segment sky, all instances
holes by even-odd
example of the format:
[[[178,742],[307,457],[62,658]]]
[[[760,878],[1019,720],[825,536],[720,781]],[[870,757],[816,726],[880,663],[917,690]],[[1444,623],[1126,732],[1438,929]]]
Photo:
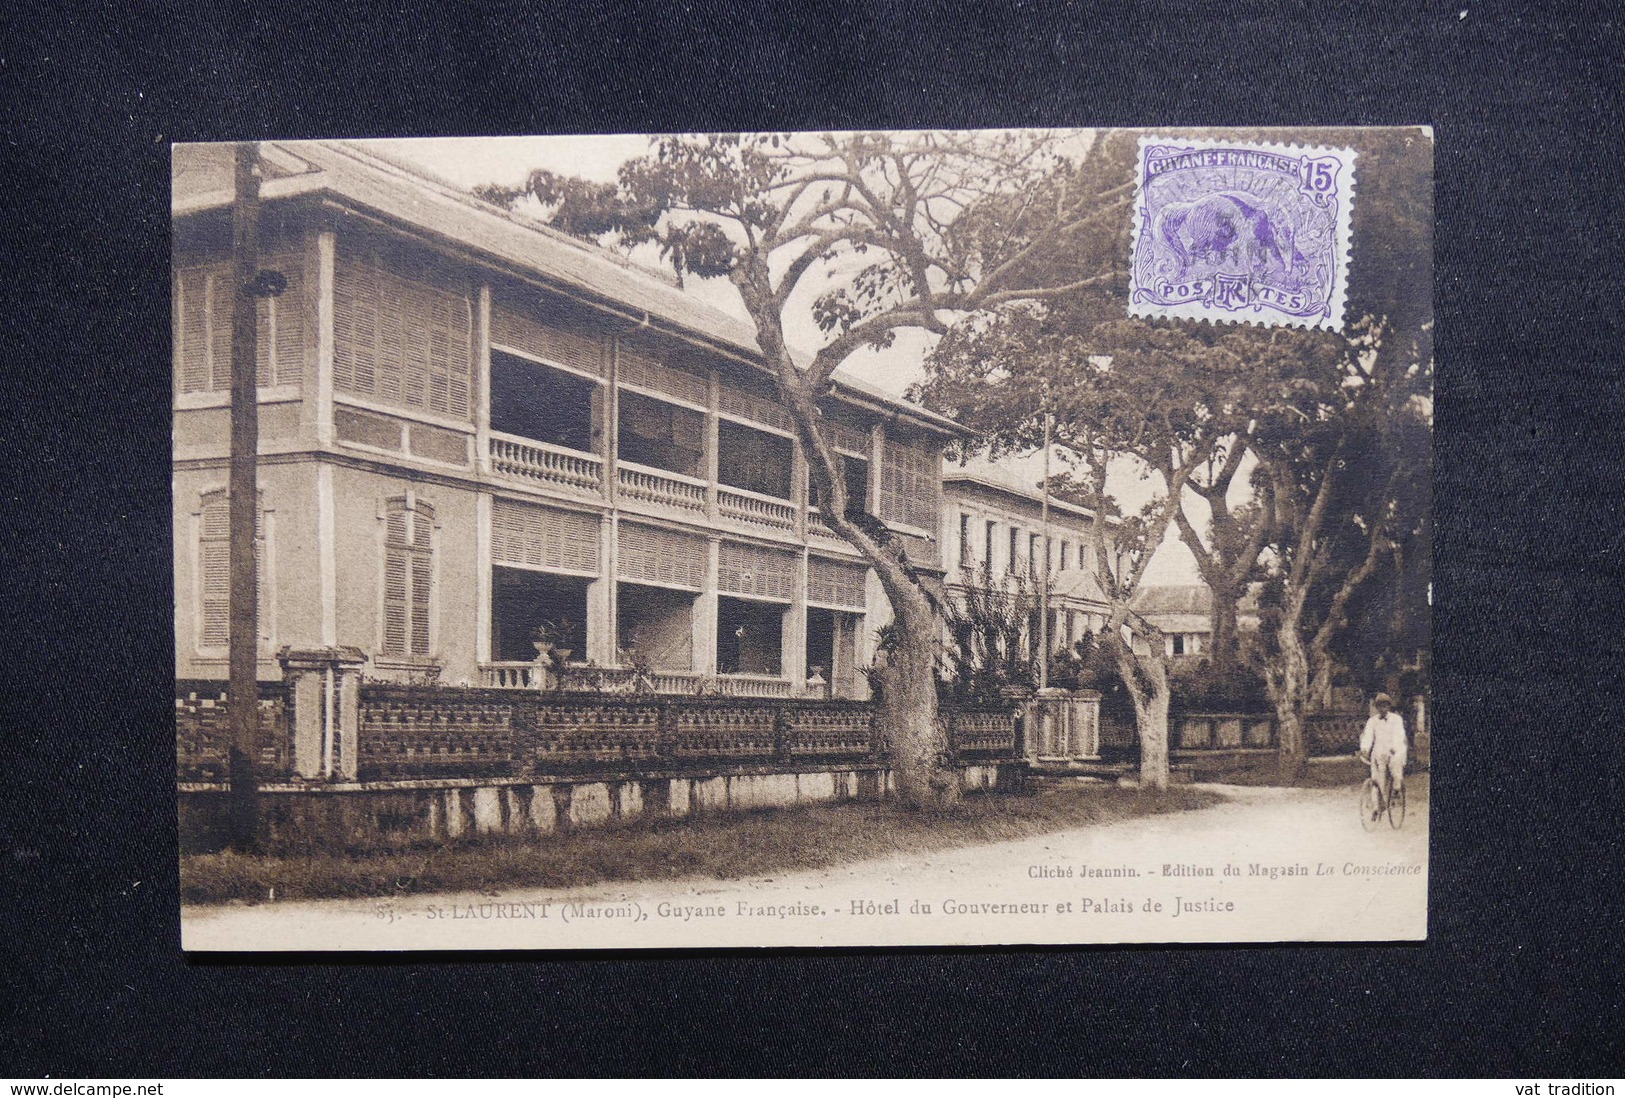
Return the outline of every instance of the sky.
[[[465,190],[486,182],[517,186],[536,168],[608,182],[615,180],[619,164],[650,151],[650,138],[642,135],[570,136],[380,139],[359,142]],[[844,370],[898,397],[913,383],[923,379],[923,362],[935,339],[922,331],[903,331],[885,351],[861,351],[846,362]],[[1193,558],[1172,529],[1147,570],[1145,585],[1199,583]],[[683,290],[719,310],[748,320],[734,286],[724,279],[690,279]],[[824,340],[812,320],[810,310],[793,302],[785,319],[786,334],[794,346],[817,348]],[[1136,511],[1149,498],[1150,486],[1126,469],[1114,474],[1109,486],[1125,511]],[[1042,478],[1042,455],[1037,453],[1029,457],[1001,459],[1000,464],[1030,477],[1035,484]],[[633,257],[653,267],[659,259],[652,253]]]

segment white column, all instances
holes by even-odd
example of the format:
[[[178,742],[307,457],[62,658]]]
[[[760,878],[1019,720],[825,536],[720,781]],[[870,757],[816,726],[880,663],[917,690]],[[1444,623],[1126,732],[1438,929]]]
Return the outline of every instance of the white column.
[[[615,666],[617,661],[616,592],[615,566],[617,561],[618,517],[612,513],[606,522],[600,522],[600,576],[589,584],[587,592],[587,657],[603,666]]]
[[[700,674],[715,675],[717,668],[718,584],[720,538],[709,538],[707,545],[707,562],[703,589],[694,600],[692,617],[693,669]]]
[[[807,656],[807,606],[806,591],[808,572],[807,550],[803,549],[797,554],[796,573],[792,603],[783,616],[783,626],[781,636],[781,674],[790,681],[792,691],[799,691],[805,688]]]
[[[477,290],[474,319],[475,337],[474,360],[475,388],[472,401],[475,419],[476,468],[483,474],[490,473],[491,389],[491,293],[489,284],[481,284]]]
[[[333,467],[325,462],[319,462],[316,467],[318,581],[320,604],[320,630],[321,644],[330,647],[337,644],[336,507],[333,479]]]
[[[332,446],[334,438],[334,413],[335,311],[334,302],[336,271],[336,234],[325,230],[316,236],[317,255],[316,304],[316,357],[313,395],[315,437],[319,447]]]
[[[712,368],[708,373],[707,393],[705,473],[707,518],[714,524],[718,519],[719,433],[720,383],[719,372]]]
[[[475,645],[476,662],[481,665],[491,662],[492,656],[493,607],[492,520],[492,495],[482,491],[475,496],[476,506],[475,540],[476,546]]]
[[[883,475],[885,433],[884,426],[877,423],[871,427],[870,440],[870,457],[867,499],[865,508],[869,513],[882,518],[881,511],[881,483]]]

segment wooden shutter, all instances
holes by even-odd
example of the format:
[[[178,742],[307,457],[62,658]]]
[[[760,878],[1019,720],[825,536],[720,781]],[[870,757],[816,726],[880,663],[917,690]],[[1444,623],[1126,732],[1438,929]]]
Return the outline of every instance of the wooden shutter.
[[[199,531],[200,621],[199,646],[205,648],[226,648],[229,643],[230,581],[229,501],[227,491],[220,490],[206,494],[202,500]],[[259,630],[263,638],[269,635],[264,516],[262,506],[256,505],[256,590]]]
[[[724,541],[720,547],[718,589],[733,594],[788,601],[793,599],[796,580],[796,557],[793,553],[740,543]]]
[[[384,620],[383,653],[389,655],[428,655],[430,651],[430,605],[433,571],[432,538],[435,511],[431,504],[419,501],[409,507],[406,496],[390,499],[386,505],[386,536],[384,578]]]
[[[335,270],[335,386],[340,390],[398,406],[426,410],[465,420],[470,414],[472,358],[472,309],[467,294],[395,272],[379,252],[345,250]]]
[[[808,601],[819,605],[861,611],[866,607],[866,589],[867,565],[812,556],[809,560],[808,589]]]
[[[695,405],[707,406],[709,383],[705,377],[668,365],[647,351],[633,348],[623,343],[618,363],[618,375],[620,381],[672,396]]]
[[[182,269],[175,274],[173,291],[176,301],[175,368],[181,393],[229,390],[233,301],[230,264],[218,263]],[[296,254],[265,257],[262,267],[282,272],[288,280],[287,290],[278,297],[257,300],[257,384],[262,387],[298,383],[303,376],[305,307],[302,259]]]
[[[600,519],[595,515],[544,507],[503,499],[495,499],[492,512],[492,563],[549,571],[562,570],[596,575],[599,571]]]
[[[734,418],[769,426],[794,434],[794,419],[785,408],[773,401],[744,392],[724,382],[719,393],[719,412]]]
[[[406,547],[408,518],[405,510],[389,512],[387,521],[384,586],[383,651],[386,655],[398,655],[407,653],[408,624],[410,593],[410,549]]]
[[[617,572],[620,577],[629,581],[698,590],[704,587],[708,558],[708,546],[705,538],[670,530],[629,522],[621,522],[618,534]]]
[[[919,446],[887,440],[884,447],[881,475],[881,519],[906,523],[927,530],[934,530],[937,522],[936,494],[937,455]]]
[[[541,316],[541,311],[510,298],[493,303],[491,314],[491,342],[553,364],[599,376],[604,374],[603,340],[568,323],[550,323]]]
[[[870,439],[869,434],[830,418],[826,417],[819,426],[824,437],[830,445],[850,452],[867,460],[870,455]]]

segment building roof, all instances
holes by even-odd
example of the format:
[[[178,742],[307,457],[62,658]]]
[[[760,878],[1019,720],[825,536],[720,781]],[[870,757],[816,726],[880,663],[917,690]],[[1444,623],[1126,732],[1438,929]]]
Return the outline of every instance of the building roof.
[[[1027,475],[1009,466],[983,459],[973,459],[959,466],[945,466],[942,476],[945,484],[971,484],[1042,506],[1044,497],[1041,478]],[[1071,515],[1094,518],[1094,510],[1056,497],[1052,494],[1049,501],[1051,507]]]
[[[1173,619],[1178,618],[1200,619],[1202,629],[1206,629],[1211,620],[1213,597],[1211,589],[1202,583],[1185,585],[1154,585],[1141,588],[1132,600],[1135,611],[1149,618]],[[1245,624],[1250,620],[1256,623],[1259,611],[1258,600],[1258,588],[1256,584],[1250,586],[1238,603],[1238,620]]]
[[[1149,586],[1141,588],[1132,600],[1135,611],[1145,615],[1168,614],[1210,615],[1212,608],[1212,592],[1205,584],[1189,585]]]
[[[261,145],[265,174],[261,199],[268,202],[309,195],[328,197],[384,216],[427,236],[473,250],[515,272],[535,278],[599,307],[625,314],[763,369],[753,325],[701,302],[661,276],[617,255],[490,203],[373,150],[341,141],[284,141]],[[172,214],[177,217],[230,206],[233,200],[232,161],[228,144],[176,144],[173,150]],[[958,423],[837,370],[832,382],[837,396],[871,405],[942,433],[964,434]]]

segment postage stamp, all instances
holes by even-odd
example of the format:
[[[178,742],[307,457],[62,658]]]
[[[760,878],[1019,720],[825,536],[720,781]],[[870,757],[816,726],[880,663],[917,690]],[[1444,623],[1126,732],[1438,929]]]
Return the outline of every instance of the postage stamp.
[[[1348,149],[1147,136],[1139,140],[1129,312],[1134,315],[1340,330],[1343,326],[1355,168],[1355,151]]]

